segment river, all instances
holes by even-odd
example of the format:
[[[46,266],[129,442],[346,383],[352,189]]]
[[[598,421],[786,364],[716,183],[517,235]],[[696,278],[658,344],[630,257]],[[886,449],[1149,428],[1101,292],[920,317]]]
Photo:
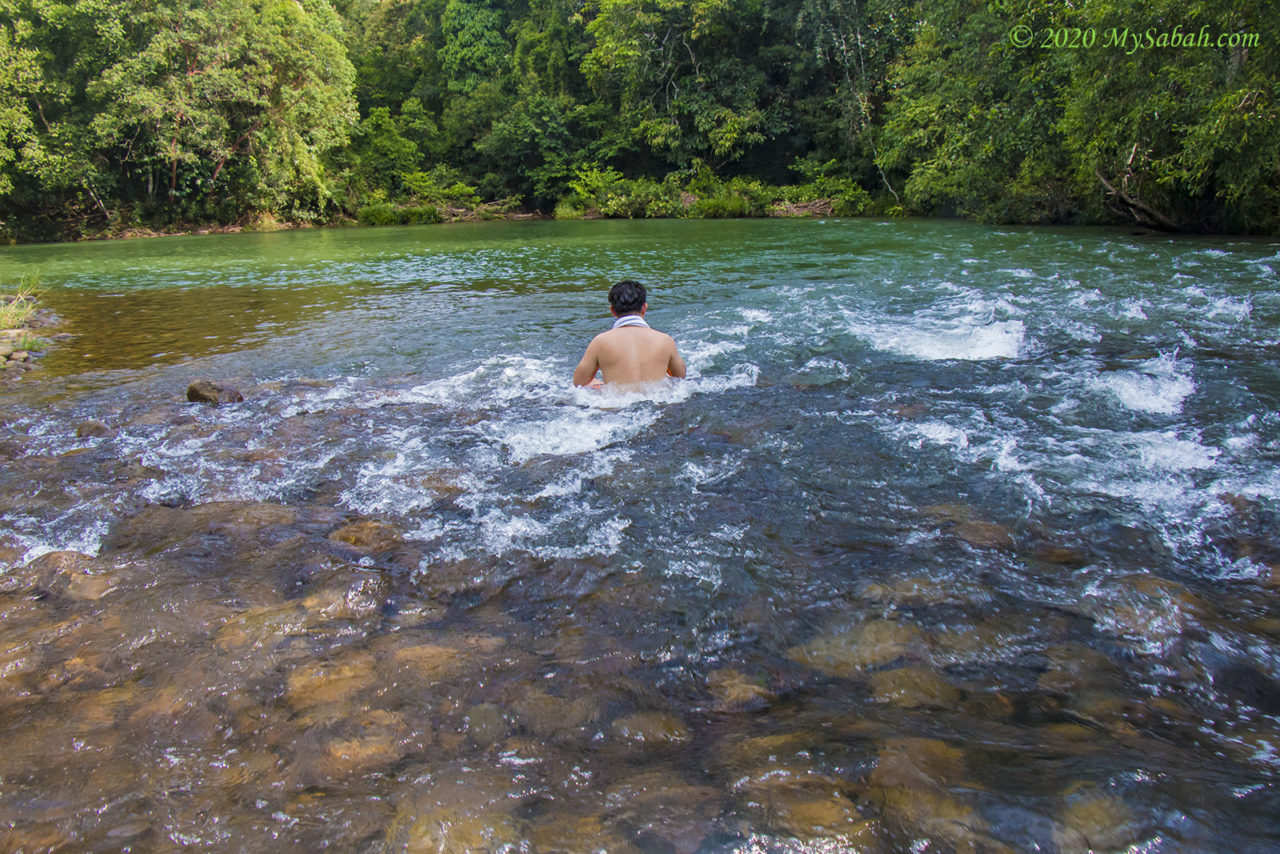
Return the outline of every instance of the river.
[[[947,221],[529,222],[228,235],[0,249],[0,284],[34,274],[71,335],[0,399],[0,847],[9,850],[284,850],[728,851],[1275,850],[1280,831],[1280,244],[1263,239],[1181,238],[1126,230],[999,228]],[[676,337],[690,377],[640,394],[572,389],[569,377],[588,339],[608,326],[607,287],[625,277],[650,286],[650,323]],[[186,385],[202,377],[238,386],[246,400],[216,407],[185,402]]]

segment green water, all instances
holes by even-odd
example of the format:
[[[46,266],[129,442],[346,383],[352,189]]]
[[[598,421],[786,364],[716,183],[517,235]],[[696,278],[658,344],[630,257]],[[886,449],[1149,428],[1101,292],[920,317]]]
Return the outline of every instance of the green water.
[[[0,762],[0,836],[9,848],[371,849],[608,851],[1272,849],[1277,841],[1280,530],[1280,246],[1264,240],[1190,239],[1094,229],[991,228],[939,221],[797,221],[504,223],[181,238],[0,250],[0,281],[36,274],[72,337],[2,395],[0,724],[12,749]],[[650,322],[677,338],[690,379],[630,396],[573,389],[568,380],[587,340],[607,326],[606,287],[622,277],[650,284]],[[246,401],[213,409],[184,402],[184,389],[198,377],[237,384]]]

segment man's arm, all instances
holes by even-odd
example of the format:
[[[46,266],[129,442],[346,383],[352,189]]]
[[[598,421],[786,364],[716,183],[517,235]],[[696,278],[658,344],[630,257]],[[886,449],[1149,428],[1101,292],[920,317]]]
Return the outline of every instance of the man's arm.
[[[573,375],[573,382],[575,386],[586,386],[591,383],[599,369],[596,340],[593,339],[586,349],[582,359],[576,368]]]
[[[677,378],[684,378],[686,375],[686,366],[679,354],[673,338],[671,340],[671,347],[667,372],[669,376]]]

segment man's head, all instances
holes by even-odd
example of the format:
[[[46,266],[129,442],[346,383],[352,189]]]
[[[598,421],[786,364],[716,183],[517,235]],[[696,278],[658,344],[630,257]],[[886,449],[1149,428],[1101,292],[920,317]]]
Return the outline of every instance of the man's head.
[[[614,285],[609,292],[609,300],[613,313],[617,316],[640,313],[647,302],[647,295],[644,286],[634,280],[624,280]]]

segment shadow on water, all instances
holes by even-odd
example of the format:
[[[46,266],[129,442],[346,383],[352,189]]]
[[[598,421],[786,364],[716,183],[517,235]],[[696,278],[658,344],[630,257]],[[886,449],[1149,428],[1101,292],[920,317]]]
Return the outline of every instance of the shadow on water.
[[[0,400],[0,731],[0,842],[5,850],[244,849],[624,851],[1029,850],[1270,850],[1278,840],[1280,514],[1276,246],[1262,242],[1152,239],[1099,230],[992,229],[938,222],[805,221],[730,223],[550,223],[298,233],[0,251],[0,263],[37,271],[75,338]],[[650,319],[679,340],[691,378],[632,395],[573,390],[567,380],[586,340],[605,325],[602,285],[627,275],[654,282]],[[214,408],[184,402],[185,383],[202,376],[236,380],[246,400]]]

